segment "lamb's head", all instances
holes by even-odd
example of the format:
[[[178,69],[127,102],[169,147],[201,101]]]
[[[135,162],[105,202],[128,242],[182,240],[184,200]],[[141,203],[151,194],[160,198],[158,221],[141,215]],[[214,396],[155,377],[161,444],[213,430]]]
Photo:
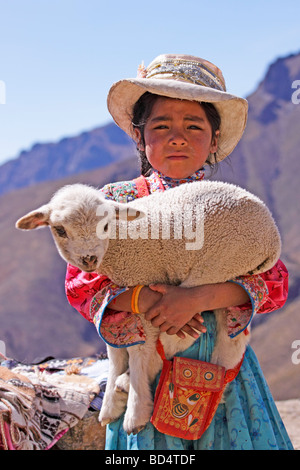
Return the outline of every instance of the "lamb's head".
[[[24,230],[29,230],[49,226],[59,253],[67,262],[87,272],[97,271],[106,252],[113,229],[120,215],[123,219],[127,208],[127,204],[120,204],[106,199],[102,193],[94,188],[80,184],[64,186],[53,196],[50,202],[27,214],[16,222],[16,228]],[[127,220],[133,220],[142,215],[137,211],[127,216]]]

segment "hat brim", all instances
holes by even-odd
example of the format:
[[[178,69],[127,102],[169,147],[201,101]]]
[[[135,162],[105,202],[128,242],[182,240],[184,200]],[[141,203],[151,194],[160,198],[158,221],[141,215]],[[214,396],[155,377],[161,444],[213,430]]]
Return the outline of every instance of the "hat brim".
[[[117,125],[133,138],[132,117],[133,106],[142,95],[147,91],[162,96],[179,99],[202,102],[209,102],[214,104],[220,115],[221,120],[220,133],[216,155],[217,162],[219,162],[231,153],[243,135],[247,120],[248,104],[246,100],[222,91],[217,90],[208,87],[172,79],[151,79],[137,78],[122,80],[114,84],[111,88],[108,95],[107,102],[108,109]]]

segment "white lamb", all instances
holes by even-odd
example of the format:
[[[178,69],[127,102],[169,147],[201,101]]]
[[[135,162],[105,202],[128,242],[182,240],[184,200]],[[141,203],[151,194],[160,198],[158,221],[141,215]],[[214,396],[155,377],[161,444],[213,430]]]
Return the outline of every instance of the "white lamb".
[[[226,183],[206,181],[184,184],[176,188],[123,204],[105,199],[102,193],[94,188],[83,185],[72,185],[64,187],[55,194],[49,203],[21,218],[16,224],[18,228],[28,230],[49,225],[59,252],[66,261],[84,271],[95,271],[107,276],[119,286],[134,286],[139,284],[164,283],[190,287],[227,281],[241,275],[261,273],[271,268],[279,258],[281,246],[280,235],[268,208],[256,197],[239,187]],[[168,359],[186,349],[196,340],[189,336],[184,339],[161,333],[140,315],[146,335],[146,343],[121,349],[108,346],[109,374],[105,396],[99,419],[103,425],[116,419],[126,410],[123,427],[128,433],[137,432],[149,421],[153,410],[153,402],[150,386],[163,364],[156,350],[156,341],[159,336]],[[229,369],[235,367],[243,356],[250,335],[240,334],[233,339],[227,335],[226,310],[215,310],[218,338],[210,361]]]

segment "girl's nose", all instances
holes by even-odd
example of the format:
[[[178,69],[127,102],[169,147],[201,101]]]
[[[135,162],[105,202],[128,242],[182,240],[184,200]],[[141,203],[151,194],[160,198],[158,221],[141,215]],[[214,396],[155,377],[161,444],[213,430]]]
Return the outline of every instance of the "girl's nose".
[[[180,132],[174,132],[170,138],[170,144],[176,146],[174,145],[183,146],[187,144],[187,142],[185,136]]]

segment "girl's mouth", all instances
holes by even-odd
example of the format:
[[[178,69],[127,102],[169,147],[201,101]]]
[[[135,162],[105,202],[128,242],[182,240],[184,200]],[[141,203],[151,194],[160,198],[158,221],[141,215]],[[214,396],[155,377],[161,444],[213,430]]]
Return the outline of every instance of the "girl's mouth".
[[[178,160],[181,161],[179,160],[184,160],[188,158],[186,155],[171,155],[167,157],[169,161],[170,160],[176,160],[174,161]]]

